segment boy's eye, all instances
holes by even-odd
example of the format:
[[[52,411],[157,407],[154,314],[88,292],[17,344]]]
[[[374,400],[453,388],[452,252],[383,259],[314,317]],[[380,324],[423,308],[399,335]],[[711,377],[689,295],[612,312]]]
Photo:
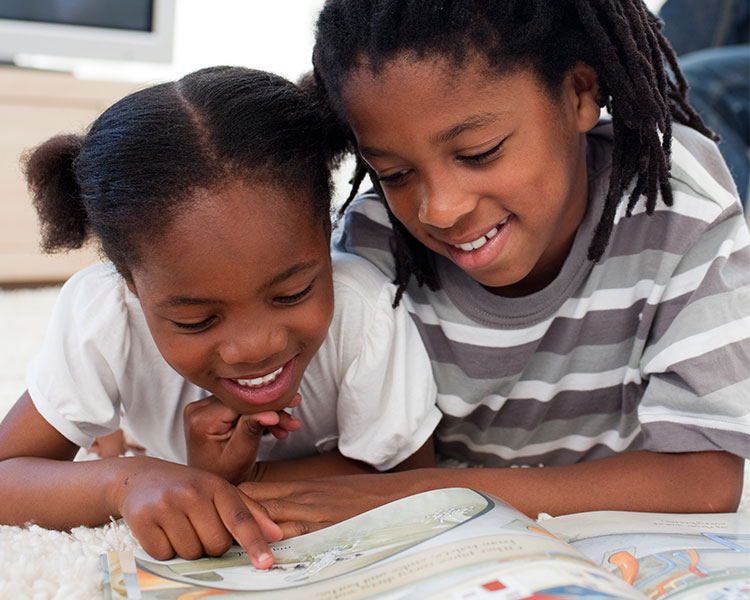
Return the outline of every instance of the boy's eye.
[[[173,321],[174,325],[181,329],[193,332],[201,331],[206,329],[212,325],[216,317],[212,316],[199,322],[195,323],[188,323]]]
[[[494,156],[500,149],[505,140],[501,140],[500,142],[488,150],[484,152],[474,155],[461,155],[457,156],[458,160],[470,164],[482,164],[494,157]]]
[[[314,280],[304,289],[298,293],[286,296],[278,296],[274,298],[274,301],[283,304],[294,304],[300,301],[312,291],[314,283]]]
[[[381,184],[388,185],[398,185],[401,183],[403,183],[410,172],[410,170],[404,170],[388,175],[376,175],[377,179]]]

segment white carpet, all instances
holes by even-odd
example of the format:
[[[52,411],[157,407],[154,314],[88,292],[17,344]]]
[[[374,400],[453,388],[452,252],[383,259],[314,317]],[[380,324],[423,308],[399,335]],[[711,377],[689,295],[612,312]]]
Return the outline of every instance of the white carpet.
[[[101,598],[101,576],[99,568],[99,555],[108,550],[133,548],[135,543],[127,527],[121,520],[98,528],[79,527],[69,533],[46,530],[33,525],[27,529],[0,525],[0,600],[92,600]],[[0,419],[25,389],[24,378],[25,365],[40,345],[46,324],[59,288],[52,287],[33,290],[0,290],[0,343],[4,345],[3,360],[0,364]],[[750,463],[746,462],[745,486],[740,510],[750,513]]]

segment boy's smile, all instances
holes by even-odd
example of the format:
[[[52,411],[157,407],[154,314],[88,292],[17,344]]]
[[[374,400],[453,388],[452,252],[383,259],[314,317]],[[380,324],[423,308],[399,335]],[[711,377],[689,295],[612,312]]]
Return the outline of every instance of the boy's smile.
[[[376,74],[364,66],[351,75],[343,90],[344,105],[362,156],[378,178],[392,212],[423,245],[451,260],[483,285],[502,295],[524,295],[539,290],[554,279],[566,257],[586,209],[588,193],[586,167],[585,133],[599,120],[595,72],[581,63],[564,80],[557,98],[545,89],[530,70],[519,69],[497,77],[477,59],[458,67],[439,59],[403,57],[388,61]]]
[[[241,414],[283,409],[293,400],[306,367],[326,336],[333,312],[333,291],[327,228],[305,208],[306,200],[289,198],[289,193],[265,186],[252,187],[236,181],[224,187],[196,192],[192,208],[175,218],[165,235],[154,243],[141,264],[133,268],[131,288],[138,296],[156,345],[168,363],[185,378],[215,395],[221,401]]]

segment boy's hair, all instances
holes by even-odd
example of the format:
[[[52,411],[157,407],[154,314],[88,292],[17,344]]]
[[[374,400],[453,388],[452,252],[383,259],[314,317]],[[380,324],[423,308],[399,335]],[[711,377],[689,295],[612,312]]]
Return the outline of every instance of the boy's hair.
[[[159,237],[177,213],[188,210],[197,190],[217,190],[238,178],[288,191],[325,227],[330,227],[331,171],[345,150],[346,137],[331,127],[332,121],[308,91],[275,74],[238,67],[213,67],[194,72],[175,82],[160,84],[130,94],[107,109],[83,135],[61,135],[52,138],[26,154],[23,159],[24,171],[42,227],[42,248],[48,252],[80,248],[92,234],[99,240],[101,250],[127,280],[148,244]]]
[[[496,73],[507,73],[519,68],[532,68],[554,98],[571,66],[582,61],[597,70],[601,104],[611,111],[614,130],[613,166],[605,206],[589,249],[589,260],[599,261],[607,247],[620,198],[634,179],[627,207],[628,216],[643,194],[648,214],[653,213],[659,192],[667,206],[673,203],[669,181],[672,119],[716,139],[687,101],[687,84],[679,69],[674,52],[661,31],[662,23],[638,0],[327,0],[317,22],[317,37],[313,57],[316,82],[336,112],[344,116],[341,91],[352,72],[365,65],[377,73],[388,60],[405,53],[421,57],[443,56],[457,65],[480,55]],[[439,285],[428,252],[388,210],[395,236],[397,303],[411,276],[435,290]],[[349,205],[368,169],[358,157],[352,192],[342,211]],[[383,195],[373,176],[374,187]]]

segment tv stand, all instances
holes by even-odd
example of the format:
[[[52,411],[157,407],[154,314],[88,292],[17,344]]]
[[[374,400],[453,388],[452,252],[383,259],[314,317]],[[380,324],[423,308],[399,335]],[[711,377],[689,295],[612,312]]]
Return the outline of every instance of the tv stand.
[[[30,69],[0,65],[0,190],[3,217],[0,221],[0,286],[20,286],[62,282],[79,269],[98,260],[98,255],[94,247],[61,254],[45,255],[39,249],[39,227],[22,174],[19,161],[23,151],[58,133],[82,132],[103,110],[118,99],[143,85],[131,83],[79,80],[67,73]]]

